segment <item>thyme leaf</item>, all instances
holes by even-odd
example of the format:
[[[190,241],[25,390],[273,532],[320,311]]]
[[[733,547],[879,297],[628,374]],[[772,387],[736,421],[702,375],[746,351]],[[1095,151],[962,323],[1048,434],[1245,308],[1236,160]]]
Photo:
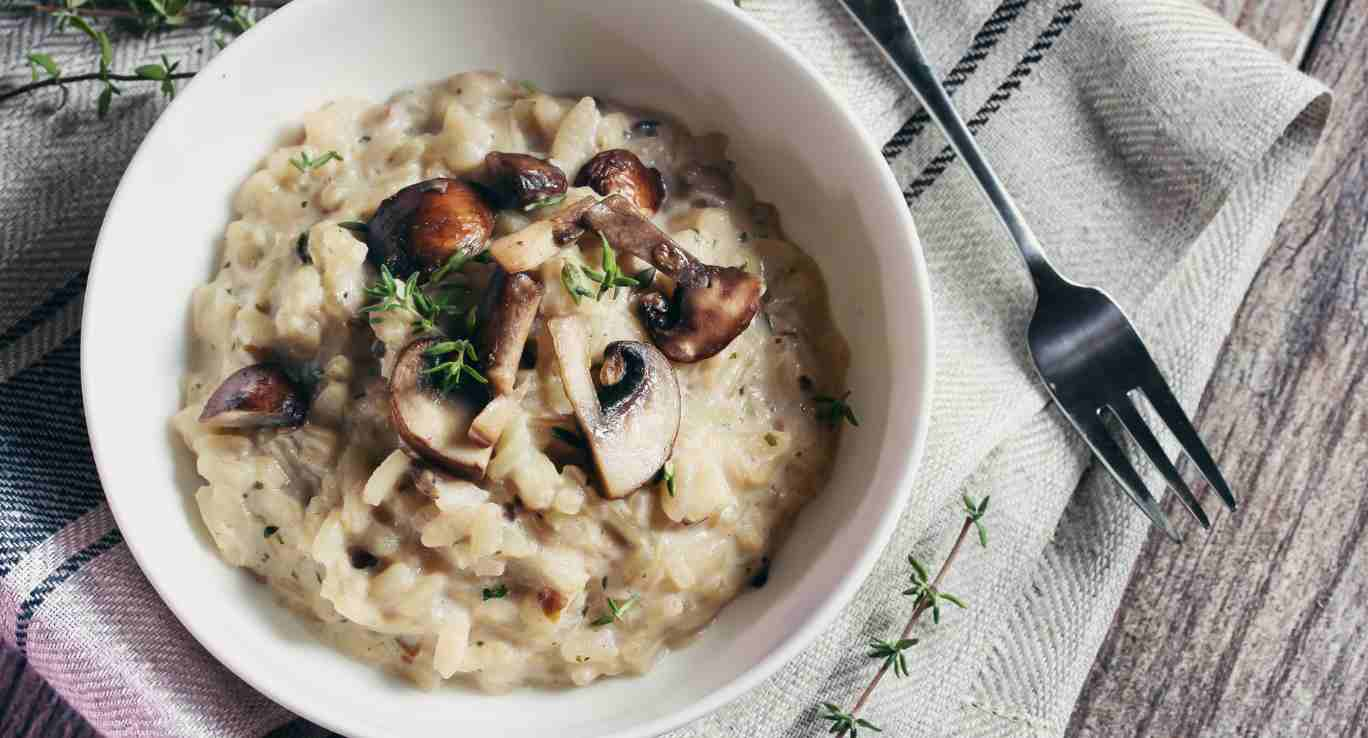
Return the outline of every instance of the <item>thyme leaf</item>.
[[[316,158],[311,158],[307,151],[301,150],[297,157],[290,158],[289,162],[292,166],[302,173],[306,173],[319,168],[331,161],[343,161],[343,157],[336,150],[331,150]]]
[[[842,397],[838,398],[823,395],[819,395],[813,398],[817,408],[817,415],[820,420],[833,427],[838,426],[842,421],[849,422],[852,426],[859,427],[858,419],[847,400],[851,393],[847,391]]]
[[[830,733],[838,735],[848,734],[853,738],[858,738],[858,728],[864,728],[877,732],[882,732],[882,729],[862,718],[855,717],[852,713],[845,712],[831,702],[823,702],[822,707],[827,711],[820,715],[820,719],[830,721],[831,725],[829,729]]]
[[[635,592],[625,600],[619,602],[610,597],[605,599],[609,612],[591,622],[591,627],[601,627],[617,621],[622,622],[622,616],[633,608],[639,601],[639,596]]]
[[[482,384],[487,384],[488,380],[474,367],[478,359],[478,355],[471,341],[464,339],[439,341],[425,350],[425,355],[436,359],[437,363],[423,370],[424,374],[433,375],[444,392],[449,392],[460,386],[465,377]]]

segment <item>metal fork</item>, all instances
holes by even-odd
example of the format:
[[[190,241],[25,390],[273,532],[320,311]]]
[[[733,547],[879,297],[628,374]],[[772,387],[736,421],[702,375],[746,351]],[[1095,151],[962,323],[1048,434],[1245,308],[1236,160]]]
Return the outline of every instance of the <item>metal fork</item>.
[[[965,162],[1019,248],[1036,288],[1037,301],[1028,329],[1028,347],[1034,364],[1054,402],[1125,492],[1157,526],[1176,542],[1181,540],[1104,422],[1107,415],[1114,417],[1149,458],[1203,528],[1211,527],[1208,517],[1138,411],[1132,396],[1142,393],[1225,504],[1233,510],[1237,504],[1228,485],[1128,318],[1103,290],[1068,281],[1051,266],[1038,241],[960,117],[927,60],[899,1],[842,0],[842,5],[879,46],[944,133],[954,151]]]

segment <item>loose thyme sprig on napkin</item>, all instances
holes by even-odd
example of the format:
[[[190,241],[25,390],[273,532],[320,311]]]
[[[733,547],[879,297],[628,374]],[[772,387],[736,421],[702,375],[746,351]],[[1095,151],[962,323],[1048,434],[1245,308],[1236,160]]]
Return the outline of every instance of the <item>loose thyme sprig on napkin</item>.
[[[880,661],[880,666],[851,709],[847,712],[831,702],[822,702],[819,718],[830,723],[829,732],[839,737],[847,735],[857,738],[861,728],[881,733],[881,728],[856,715],[866,704],[885,674],[892,670],[896,678],[908,675],[905,653],[921,641],[910,637],[912,630],[924,612],[931,609],[933,623],[940,623],[940,604],[946,602],[961,608],[967,608],[967,604],[959,598],[940,589],[942,582],[961,549],[971,529],[977,529],[980,545],[987,547],[987,532],[983,520],[988,508],[989,496],[976,504],[967,494],[962,499],[965,518],[953,546],[934,578],[930,578],[928,569],[912,555],[908,555],[911,585],[901,593],[914,598],[913,612],[899,637],[894,640],[870,640],[866,656]]]
[[[0,15],[50,15],[55,21],[56,31],[74,29],[89,38],[96,48],[95,71],[68,76],[52,55],[35,49],[24,56],[31,70],[31,82],[0,93],[0,102],[48,87],[58,87],[63,93],[61,102],[65,103],[68,84],[97,81],[104,85],[95,107],[100,118],[108,113],[114,97],[124,92],[115,82],[151,81],[159,83],[160,91],[169,98],[176,93],[175,81],[193,77],[195,72],[177,71],[180,64],[162,56],[160,63],[139,65],[130,73],[114,73],[112,44],[109,34],[100,24],[113,21],[129,32],[146,34],[201,23],[235,35],[248,30],[255,22],[254,10],[243,0],[144,0],[137,2],[122,0],[50,0],[46,2],[7,2],[0,6]],[[279,7],[278,3],[254,0],[251,4],[257,7]],[[227,43],[217,30],[212,38],[220,49]]]

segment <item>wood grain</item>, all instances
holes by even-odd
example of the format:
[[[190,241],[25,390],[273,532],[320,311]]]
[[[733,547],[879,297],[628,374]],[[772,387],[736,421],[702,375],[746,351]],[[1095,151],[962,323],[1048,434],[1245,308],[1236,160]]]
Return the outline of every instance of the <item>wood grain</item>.
[[[1330,0],[1201,0],[1203,4],[1221,14],[1234,25],[1288,61],[1296,63],[1301,61],[1314,37],[1314,31]]]
[[[1336,108],[1316,164],[1242,307],[1204,399],[1199,426],[1245,504],[1234,515],[1221,510],[1211,535],[1176,548],[1152,536],[1071,721],[1069,736],[1368,736],[1368,527],[1368,322],[1368,99],[1368,23],[1362,1],[1335,0],[1328,8],[1302,67],[1336,89]]]

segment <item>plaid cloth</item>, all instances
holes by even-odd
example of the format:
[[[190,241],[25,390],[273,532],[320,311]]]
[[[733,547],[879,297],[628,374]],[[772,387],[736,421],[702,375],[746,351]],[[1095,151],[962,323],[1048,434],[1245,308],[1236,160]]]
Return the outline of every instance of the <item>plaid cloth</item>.
[[[833,0],[744,0],[743,6],[813,61],[879,141],[917,222],[929,262],[940,333],[930,446],[909,508],[876,571],[835,623],[795,663],[746,697],[675,734],[702,737],[746,734],[755,738],[816,733],[818,701],[849,705],[875,669],[861,645],[896,631],[910,604],[896,593],[908,553],[939,562],[959,524],[959,495],[993,496],[991,549],[967,548],[947,587],[972,603],[923,636],[906,678],[885,680],[864,714],[892,736],[1060,736],[1150,528],[1090,461],[1035,383],[1022,341],[1031,292],[1018,258],[939,134]],[[1329,109],[1328,93],[1189,0],[935,0],[909,3],[909,11],[955,101],[1065,274],[1106,288],[1128,308],[1186,406],[1194,409],[1234,313],[1310,161]],[[159,601],[132,561],[104,502],[86,439],[79,389],[78,324],[91,247],[119,175],[163,105],[153,86],[129,86],[103,121],[94,115],[96,86],[25,96],[0,107],[0,635],[99,729],[114,736],[251,736],[318,732],[238,681],[197,646]],[[45,20],[0,16],[0,67],[5,85],[26,81],[25,53],[38,48],[76,69],[92,56],[88,41]],[[197,69],[216,48],[202,30],[119,39],[114,68],[127,69],[166,54]]]

